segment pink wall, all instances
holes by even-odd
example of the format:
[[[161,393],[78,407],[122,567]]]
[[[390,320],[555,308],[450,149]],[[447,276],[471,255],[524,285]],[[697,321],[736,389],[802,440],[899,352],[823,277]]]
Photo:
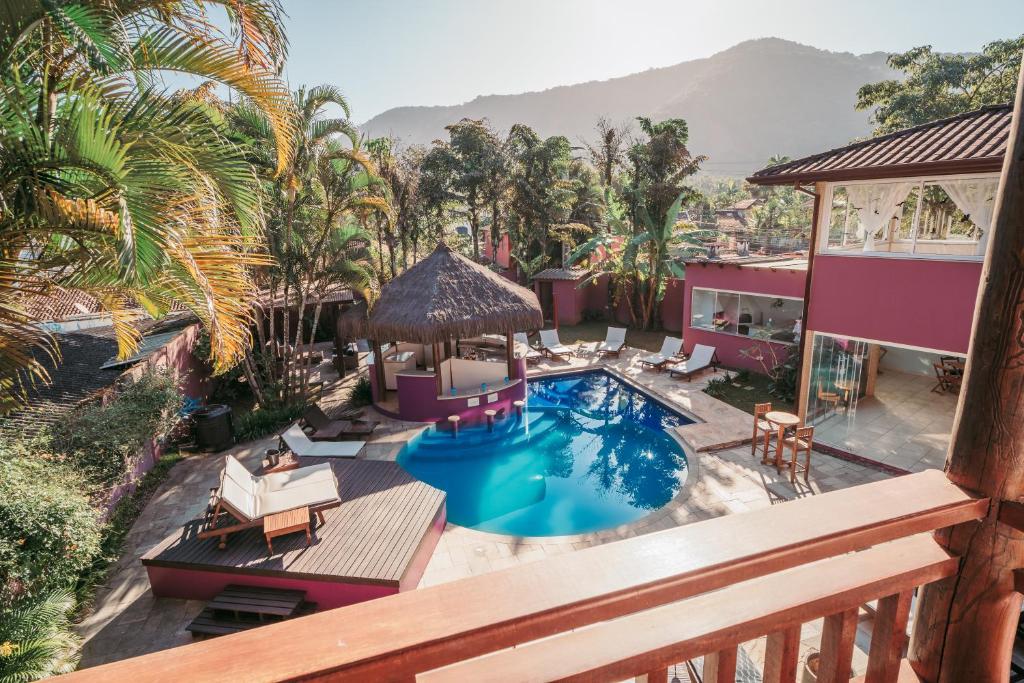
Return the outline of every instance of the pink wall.
[[[485,258],[505,269],[509,268],[511,263],[510,254],[510,239],[507,233],[500,237],[497,256],[496,260],[493,254],[493,248],[489,230],[481,231],[482,250]]]
[[[137,378],[150,369],[168,369],[177,380],[184,395],[194,398],[205,398],[208,394],[210,379],[209,370],[204,363],[195,357],[192,352],[201,331],[201,325],[197,324],[186,328],[166,345],[147,357],[145,361],[134,366],[125,373]]]
[[[681,332],[683,328],[683,316],[685,289],[685,279],[669,278],[666,282],[664,296],[660,305],[662,323],[665,330],[671,332]]]
[[[273,576],[262,576],[205,570],[146,566],[153,596],[197,600],[210,600],[231,584],[306,591],[307,600],[317,603],[319,610],[335,608],[398,593],[400,588],[396,585],[387,586],[378,584],[348,583],[297,578],[293,579]]]
[[[459,415],[462,426],[485,422],[484,411],[490,409],[503,410],[506,417],[514,413],[513,401],[526,399],[526,359],[518,359],[515,371],[516,377],[524,379],[518,383],[507,387],[496,387],[491,393],[498,394],[498,400],[492,403],[486,402],[487,395],[477,396],[480,401],[479,406],[467,406],[468,398],[460,397],[438,398],[436,379],[433,374],[419,375],[397,375],[397,392],[399,399],[399,412],[395,413],[375,405],[377,410],[389,416],[404,420],[422,422],[434,422],[446,420],[449,415]],[[371,364],[369,372],[371,383],[376,393],[376,375]]]
[[[982,263],[975,261],[944,261],[921,259],[880,258],[818,255],[815,259],[809,313],[809,330],[966,354],[968,346]]]
[[[768,266],[754,268],[718,263],[687,265],[683,302],[682,321],[685,326],[684,337],[684,347],[689,353],[696,344],[714,346],[723,365],[727,367],[748,369],[757,372],[765,371],[759,362],[744,355],[741,351],[756,346],[761,347],[766,360],[772,358],[767,347],[773,347],[779,362],[796,350],[795,346],[752,339],[747,337],[693,328],[689,324],[693,287],[728,290],[758,294],[803,298],[807,271],[786,269],[773,269]]]

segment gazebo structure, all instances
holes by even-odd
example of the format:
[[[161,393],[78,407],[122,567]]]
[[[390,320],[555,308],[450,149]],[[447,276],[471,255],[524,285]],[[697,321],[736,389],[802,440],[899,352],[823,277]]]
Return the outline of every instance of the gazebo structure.
[[[523,349],[517,354],[512,333],[538,329],[544,325],[540,305],[534,293],[507,280],[483,266],[458,254],[442,241],[432,254],[386,285],[365,322],[365,332],[372,345],[370,371],[375,407],[385,414],[405,420],[440,421],[455,415],[467,423],[480,419],[486,410],[511,413],[514,401],[526,398],[526,375]]]

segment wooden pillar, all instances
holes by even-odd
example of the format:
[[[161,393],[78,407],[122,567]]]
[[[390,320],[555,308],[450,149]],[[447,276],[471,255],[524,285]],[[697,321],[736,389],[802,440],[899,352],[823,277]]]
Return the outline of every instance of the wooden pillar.
[[[868,351],[867,376],[865,391],[865,396],[874,396],[875,392],[881,354],[881,346],[877,344],[869,344]]]
[[[724,650],[704,655],[703,678],[704,683],[735,683],[736,676],[738,648],[734,646]]]
[[[975,312],[971,342],[946,465],[947,478],[966,489],[994,500],[988,517],[980,521],[959,525],[936,534],[940,543],[962,559],[959,576],[925,586],[920,593],[909,657],[915,672],[929,682],[980,681],[1005,681],[1008,675],[1016,626],[1020,615],[1021,595],[1015,588],[1014,571],[1024,566],[1024,526],[1010,514],[1024,496],[1024,258],[1024,128],[1022,124],[1024,67],[1019,76],[1013,116]]]
[[[373,370],[376,374],[376,378],[377,394],[374,399],[378,402],[383,402],[386,396],[385,376],[384,375],[383,354],[380,343],[376,340],[372,340],[372,351],[374,355],[374,368]]]
[[[507,370],[507,376],[510,380],[515,378],[515,372],[516,366],[514,350],[515,348],[514,334],[512,331],[508,331],[506,337]]]
[[[764,683],[787,683],[795,680],[798,664],[801,626],[799,624],[788,628],[784,630],[768,634],[766,647],[763,679]]]
[[[439,343],[435,342],[431,345],[433,363],[436,385],[436,392],[439,397],[443,394],[443,384],[441,370],[441,348]]]
[[[810,369],[810,360],[812,356],[813,334],[809,319],[810,300],[812,295],[812,284],[813,270],[819,238],[819,224],[827,214],[822,206],[824,199],[826,184],[818,181],[814,186],[814,192],[810,193],[797,186],[798,189],[812,195],[814,200],[808,250],[808,261],[802,305],[801,334],[798,346],[798,359],[799,363],[797,371],[798,380],[797,395],[798,413],[802,421],[806,419],[806,412],[808,400]]]
[[[857,607],[828,616],[824,620],[820,645],[818,679],[819,683],[846,683],[850,677],[859,613]]]

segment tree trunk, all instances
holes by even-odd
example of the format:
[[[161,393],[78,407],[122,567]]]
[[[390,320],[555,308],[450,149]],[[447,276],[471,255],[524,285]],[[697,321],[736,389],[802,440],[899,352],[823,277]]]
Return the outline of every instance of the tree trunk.
[[[1024,257],[1024,130],[1021,125],[1024,68],[1019,77],[1015,108],[975,313],[969,356],[945,469],[950,480],[968,490],[994,499],[989,516],[980,522],[958,525],[937,535],[938,541],[962,559],[960,575],[922,588],[909,655],[913,668],[928,682],[1007,681],[1015,630],[1020,617],[1021,595],[1015,588],[1015,575],[1024,565],[1024,533],[999,518],[1008,510],[1019,509],[1024,493]]]
[[[475,260],[479,260],[480,251],[479,248],[479,220],[477,207],[472,203],[469,204],[469,215],[473,246],[473,254]]]

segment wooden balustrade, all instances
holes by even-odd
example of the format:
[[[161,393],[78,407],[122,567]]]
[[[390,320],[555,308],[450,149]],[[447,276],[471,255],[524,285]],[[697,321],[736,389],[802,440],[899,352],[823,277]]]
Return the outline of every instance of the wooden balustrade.
[[[783,503],[765,510],[724,517],[591,548],[497,572],[383,598],[71,674],[70,678],[85,681],[144,680],[157,671],[167,680],[272,681],[323,678],[361,680],[452,680],[451,672],[499,660],[481,680],[613,679],[617,676],[647,676],[648,680],[664,680],[667,665],[692,656],[707,655],[720,680],[728,680],[738,642],[770,633],[768,680],[792,680],[799,624],[826,616],[828,670],[835,681],[848,671],[857,605],[877,598],[885,636],[870,654],[869,681],[889,680],[903,644],[897,632],[906,622],[905,601],[914,587],[954,574],[958,563],[928,538],[927,532],[985,517],[990,502],[967,494],[935,470]],[[529,667],[530,676],[519,678],[503,667],[507,657],[510,667]],[[592,657],[575,656],[577,641]]]

